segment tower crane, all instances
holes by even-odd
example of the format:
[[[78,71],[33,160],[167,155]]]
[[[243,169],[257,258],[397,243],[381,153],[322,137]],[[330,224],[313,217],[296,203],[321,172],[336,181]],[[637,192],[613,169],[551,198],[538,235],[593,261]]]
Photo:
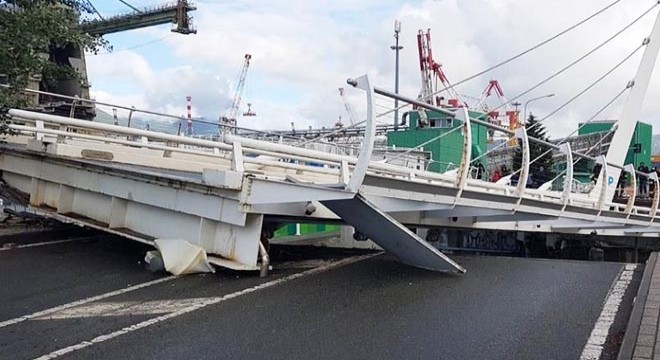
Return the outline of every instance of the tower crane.
[[[238,80],[234,94],[234,96],[231,107],[225,115],[220,117],[220,122],[222,126],[229,127],[229,132],[235,132],[236,120],[239,110],[241,99],[242,94],[245,84],[248,69],[250,64],[251,56],[250,54],[245,54],[244,58],[244,62],[238,77]],[[250,108],[248,111],[252,112]]]
[[[344,104],[346,112],[347,112],[349,121],[351,125],[354,125],[355,121],[355,115],[352,108],[345,95],[343,87],[339,87],[341,88],[338,88],[340,96]]]
[[[440,98],[432,95],[436,93],[438,89],[437,83],[439,79],[441,84],[446,90],[449,96],[448,103],[450,106],[457,107],[465,104],[461,97],[451,85],[446,75],[442,69],[442,65],[436,62],[433,58],[431,42],[430,28],[425,32],[419,29],[417,37],[419,56],[422,85],[420,96],[424,98],[427,103],[437,106],[444,105],[440,103]]]

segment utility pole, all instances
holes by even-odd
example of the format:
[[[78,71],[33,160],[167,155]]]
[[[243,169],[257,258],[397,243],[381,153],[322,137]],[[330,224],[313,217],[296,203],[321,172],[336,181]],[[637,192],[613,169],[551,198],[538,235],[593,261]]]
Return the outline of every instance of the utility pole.
[[[401,30],[401,23],[399,20],[395,20],[394,27],[394,31],[395,45],[391,46],[390,48],[395,51],[395,94],[399,94],[399,51],[404,47],[399,45],[399,34]],[[395,99],[394,102],[395,111],[394,112],[394,127],[396,131],[398,128],[399,118],[398,103],[398,99]]]

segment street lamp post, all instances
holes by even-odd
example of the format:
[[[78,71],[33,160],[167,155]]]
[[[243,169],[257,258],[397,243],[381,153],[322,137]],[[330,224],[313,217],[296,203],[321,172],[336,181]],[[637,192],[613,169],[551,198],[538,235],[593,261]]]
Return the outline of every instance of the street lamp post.
[[[394,31],[395,45],[391,46],[390,48],[395,51],[395,93],[398,94],[399,92],[399,51],[404,47],[399,45],[399,34],[401,30],[401,23],[399,20],[395,20]],[[395,99],[394,104],[395,109],[394,114],[394,127],[397,131],[399,122],[398,117],[398,99]]]
[[[550,94],[548,94],[541,96],[533,98],[525,102],[524,109],[524,113],[523,111],[524,116],[523,121],[525,121],[526,123],[527,117],[527,111],[526,111],[528,104],[534,101],[545,98],[549,98],[555,96],[554,92]]]

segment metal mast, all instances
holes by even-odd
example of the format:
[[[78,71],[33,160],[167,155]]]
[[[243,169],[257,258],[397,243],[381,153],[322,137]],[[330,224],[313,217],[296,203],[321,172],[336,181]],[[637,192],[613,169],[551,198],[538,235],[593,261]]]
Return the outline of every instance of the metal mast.
[[[607,162],[616,165],[623,166],[636,125],[640,117],[642,108],[647,91],[651,76],[653,72],[660,48],[660,12],[656,18],[652,32],[644,41],[646,48],[635,77],[629,84],[632,88],[622,111],[621,117],[617,123],[618,127],[612,139],[606,158]],[[619,168],[608,167],[607,171],[608,177],[604,185],[600,176],[598,181],[600,186],[607,186],[606,201],[612,201],[621,171]]]
[[[399,34],[401,30],[401,23],[399,20],[395,20],[394,31],[395,45],[391,46],[390,48],[395,51],[395,94],[399,94],[399,54],[403,47],[399,45]],[[398,99],[395,99],[394,102],[395,111],[394,112],[394,125],[395,131],[398,127],[399,119],[398,103]],[[352,124],[352,118],[351,121]]]

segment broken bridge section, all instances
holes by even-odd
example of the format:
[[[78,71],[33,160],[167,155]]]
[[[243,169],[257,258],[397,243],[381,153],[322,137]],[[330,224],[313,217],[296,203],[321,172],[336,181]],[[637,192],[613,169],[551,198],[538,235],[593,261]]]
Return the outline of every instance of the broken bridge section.
[[[330,200],[321,201],[321,203],[357,230],[368,237],[388,252],[394,255],[402,262],[412,266],[435,271],[465,273],[466,269],[429,244],[395,219],[378,208],[358,193],[352,199]]]

